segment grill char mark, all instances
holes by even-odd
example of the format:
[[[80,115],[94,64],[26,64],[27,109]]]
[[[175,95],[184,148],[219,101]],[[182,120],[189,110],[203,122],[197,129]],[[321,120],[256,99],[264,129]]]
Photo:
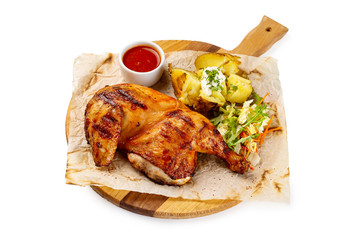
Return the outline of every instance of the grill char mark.
[[[94,130],[98,132],[100,137],[104,139],[111,139],[113,136],[110,130],[102,125],[100,124],[94,124],[93,127]]]
[[[101,120],[99,124],[95,124],[92,126],[94,130],[98,131],[99,132],[99,136],[104,139],[110,139],[113,137],[112,130],[112,126],[118,122],[117,119],[114,118],[110,112],[109,112],[101,118]]]
[[[98,93],[97,97],[104,102],[114,107],[118,106],[117,99],[121,99],[122,100],[130,103],[131,105],[131,109],[134,110],[138,108],[140,108],[146,110],[147,106],[133,97],[128,90],[123,89],[118,87],[114,87],[114,91],[106,91],[99,93]]]
[[[105,103],[109,104],[114,107],[118,106],[117,105],[115,101],[114,102],[114,98],[116,98],[116,95],[112,92],[101,92],[103,93],[99,93],[97,97]]]
[[[164,124],[168,129],[172,128],[171,129],[175,130],[175,131],[180,138],[183,139],[187,138],[188,137],[187,134],[177,127],[172,124],[171,122],[167,121],[168,122],[164,122]],[[168,135],[166,130],[159,133],[164,137],[170,139],[172,138]]]
[[[183,112],[183,111],[179,109],[177,110],[171,111],[166,113],[165,115],[169,117],[174,117],[182,120],[190,126],[194,128],[195,126],[195,125],[191,118],[189,118],[189,117],[182,114]]]
[[[147,106],[133,97],[127,90],[120,88],[116,88],[116,92],[120,97],[121,99],[131,103],[131,109],[135,110],[136,108],[140,108],[146,110],[147,108]]]

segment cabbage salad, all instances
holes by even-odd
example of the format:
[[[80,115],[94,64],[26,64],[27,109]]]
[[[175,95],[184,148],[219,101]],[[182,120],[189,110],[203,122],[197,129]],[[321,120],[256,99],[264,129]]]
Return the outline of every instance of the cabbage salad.
[[[242,155],[248,158],[251,153],[254,155],[250,159],[258,159],[254,161],[250,161],[253,166],[257,165],[259,160],[258,154],[259,146],[261,146],[264,140],[266,135],[269,131],[269,127],[274,116],[270,118],[268,114],[269,108],[264,102],[264,98],[269,94],[267,94],[261,99],[254,91],[251,99],[246,101],[242,105],[238,105],[235,103],[227,103],[222,107],[220,107],[220,114],[211,120],[224,139],[228,146],[237,153]],[[278,129],[271,129],[271,131],[276,130],[280,130]]]

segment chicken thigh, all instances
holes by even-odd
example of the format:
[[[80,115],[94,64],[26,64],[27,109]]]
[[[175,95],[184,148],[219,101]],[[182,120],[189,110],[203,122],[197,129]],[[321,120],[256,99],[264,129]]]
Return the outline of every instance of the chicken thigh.
[[[182,185],[189,181],[194,173],[197,161],[197,152],[212,154],[217,156],[225,161],[230,170],[243,174],[248,169],[249,163],[244,157],[237,154],[229,148],[218,131],[210,121],[202,115],[189,109],[178,100],[147,87],[133,84],[120,84],[103,88],[96,93],[86,106],[85,115],[85,127],[86,139],[90,143],[95,164],[99,166],[105,166],[111,163],[117,149],[125,150],[132,166],[145,173],[148,177],[156,182],[172,185]]]

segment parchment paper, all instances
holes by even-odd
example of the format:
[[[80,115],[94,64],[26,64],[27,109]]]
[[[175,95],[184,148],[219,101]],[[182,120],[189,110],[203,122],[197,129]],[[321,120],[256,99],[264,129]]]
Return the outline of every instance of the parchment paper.
[[[75,59],[73,74],[73,93],[71,102],[69,107],[70,111],[68,122],[68,145],[66,179],[66,183],[84,186],[90,185],[105,186],[117,189],[164,195],[170,197],[202,200],[215,199],[258,200],[281,201],[289,201],[289,169],[286,125],[284,107],[277,63],[274,58],[254,57],[240,55],[242,63],[238,66],[248,74],[255,91],[262,97],[269,91],[268,101],[275,103],[279,122],[283,130],[269,133],[259,152],[262,161],[253,170],[243,175],[229,171],[222,159],[206,154],[198,154],[198,165],[193,179],[183,186],[170,186],[156,184],[131,166],[124,155],[117,153],[113,162],[107,167],[95,167],[91,153],[90,146],[85,139],[84,126],[84,113],[86,105],[96,91],[107,85],[112,85],[126,82],[121,73],[118,60],[118,54],[107,53],[102,55],[84,54]],[[205,52],[187,51],[172,52],[165,55],[167,64],[171,63],[174,68],[183,68],[191,71],[195,70],[194,59]],[[166,68],[163,77],[153,88],[170,96],[174,96],[169,74]]]

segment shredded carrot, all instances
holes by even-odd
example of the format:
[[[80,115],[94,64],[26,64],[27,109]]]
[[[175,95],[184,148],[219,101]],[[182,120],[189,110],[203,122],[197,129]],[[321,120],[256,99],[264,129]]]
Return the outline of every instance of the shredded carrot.
[[[247,136],[245,132],[243,130],[241,133],[243,138],[246,138]]]
[[[254,169],[250,164],[249,167],[251,170],[255,170]]]
[[[246,156],[245,157],[246,159],[249,155],[250,151],[250,148],[247,152]]]
[[[265,96],[262,98],[258,104],[259,105],[264,101],[265,97],[266,97],[270,94],[267,92]]]
[[[262,133],[260,134],[259,135],[255,140],[260,141],[261,137],[262,137]]]
[[[280,127],[270,129],[267,131],[268,133],[274,131],[281,130],[282,129],[281,125]]]
[[[274,114],[269,121],[267,126],[263,134],[262,135],[261,142],[260,140],[260,144],[261,146],[263,142],[266,136],[266,135],[268,132],[269,127],[274,117]]]

